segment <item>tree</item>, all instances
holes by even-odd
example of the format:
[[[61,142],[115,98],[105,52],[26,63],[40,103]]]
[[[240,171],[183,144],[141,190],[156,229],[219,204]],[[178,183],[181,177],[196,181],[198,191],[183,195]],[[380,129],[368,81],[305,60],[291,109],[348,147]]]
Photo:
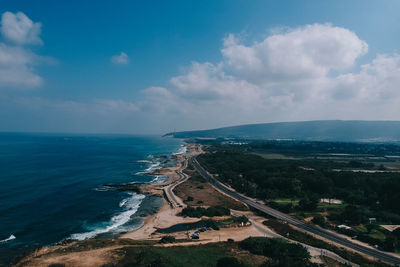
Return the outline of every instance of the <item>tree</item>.
[[[367,217],[366,219],[365,211],[361,208],[357,206],[353,205],[347,205],[341,215],[342,219],[354,225],[356,225],[366,221]]]
[[[309,211],[313,211],[317,208],[318,202],[319,201],[315,198],[310,198],[312,199],[306,198],[304,198],[299,201],[299,208],[300,210]]]
[[[245,266],[239,262],[236,258],[232,257],[222,257],[224,258],[219,259],[216,266],[219,267],[240,267]]]
[[[322,215],[318,214],[317,215],[316,214],[312,220],[313,223],[318,225],[322,227],[324,227],[326,223],[325,219]]]
[[[162,243],[174,243],[176,240],[174,236],[170,236],[166,235],[168,236],[163,236],[159,242]]]

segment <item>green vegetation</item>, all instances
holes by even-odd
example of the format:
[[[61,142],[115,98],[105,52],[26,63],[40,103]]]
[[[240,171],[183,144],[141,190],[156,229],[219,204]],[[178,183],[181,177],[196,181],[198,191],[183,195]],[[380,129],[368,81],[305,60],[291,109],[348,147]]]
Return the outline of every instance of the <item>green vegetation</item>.
[[[124,256],[117,264],[112,266],[118,267],[137,266],[139,267],[144,266],[164,267],[190,266],[195,267],[212,266],[216,266],[219,259],[223,258],[229,255],[227,249],[221,246],[214,245],[216,246],[201,246],[160,248],[162,247],[130,247],[122,249],[121,252]]]
[[[257,197],[263,200],[268,200],[278,198],[288,198],[292,197],[301,198],[299,205],[303,203],[303,208],[310,210],[317,207],[314,203],[309,202],[324,197],[335,197],[344,200],[349,203],[366,206],[377,211],[385,211],[386,215],[380,212],[382,217],[390,217],[385,219],[400,222],[400,206],[396,204],[400,202],[400,177],[398,173],[365,173],[345,171],[335,171],[327,165],[322,165],[316,160],[299,161],[277,160],[267,160],[255,155],[239,151],[226,151],[219,149],[214,153],[207,153],[199,156],[199,160],[211,173],[217,173],[220,180],[231,185],[235,189],[252,197]],[[305,166],[315,169],[311,171],[299,168],[299,166]]]
[[[176,242],[176,240],[174,236],[163,236],[159,242],[160,243],[172,243]]]
[[[261,255],[271,258],[273,262],[268,262],[267,266],[300,266],[298,267],[307,266],[319,266],[308,262],[311,257],[307,250],[302,246],[297,244],[289,243],[282,239],[273,238],[255,237],[251,237],[244,240],[240,243],[240,247],[249,251],[254,254]]]
[[[239,262],[236,258],[232,257],[225,257],[220,259],[219,259],[216,266],[219,267],[242,267],[247,266]]]
[[[362,266],[369,266],[386,267],[391,266],[384,263],[378,262],[373,262],[365,258],[358,254],[350,252],[344,249],[327,243],[308,234],[298,231],[291,227],[287,224],[273,219],[269,219],[269,220],[262,222],[267,226],[283,236],[286,236],[290,239],[315,247],[329,250],[335,253],[343,258],[353,262]]]
[[[326,224],[326,220],[322,215],[318,214],[316,214],[312,220],[313,223],[322,227],[324,227]]]
[[[179,215],[180,216],[196,217],[199,218],[203,216],[211,217],[220,216],[226,216],[230,215],[230,210],[226,208],[219,206],[213,206],[206,209],[206,208],[199,207],[193,208],[195,207],[188,206],[183,209]]]
[[[377,227],[373,230],[358,231],[357,227],[369,224],[369,218],[376,218],[377,222],[385,222],[385,224],[400,224],[400,173],[387,171],[382,172],[387,162],[397,161],[395,156],[400,155],[400,146],[391,144],[380,145],[374,144],[341,143],[329,142],[261,141],[253,141],[243,146],[231,145],[209,144],[206,148],[209,153],[203,154],[198,157],[198,161],[211,173],[218,174],[216,178],[231,186],[236,190],[247,195],[264,201],[271,207],[286,213],[290,213],[301,219],[310,218],[314,224],[335,230],[388,251],[395,251],[400,250],[400,238],[386,230],[380,229],[378,223],[372,222]],[[343,200],[342,204],[319,203],[320,198],[333,198]],[[336,229],[335,225],[346,224],[354,229]],[[254,153],[276,155],[273,157],[261,157]],[[380,162],[375,162],[379,158]]]
[[[239,224],[243,224],[241,223],[245,224],[249,221],[247,217],[246,216],[242,216],[236,217],[237,216],[233,216],[225,220],[219,222],[222,223],[224,225]]]

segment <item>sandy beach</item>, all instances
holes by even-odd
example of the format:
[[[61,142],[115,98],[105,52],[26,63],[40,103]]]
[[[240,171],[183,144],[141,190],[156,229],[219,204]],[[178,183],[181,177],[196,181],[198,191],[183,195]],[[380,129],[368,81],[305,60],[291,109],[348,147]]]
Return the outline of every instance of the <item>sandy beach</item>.
[[[185,162],[190,157],[203,153],[199,147],[192,144],[186,144],[187,152],[186,154],[179,154],[175,155],[177,158],[177,162],[176,166],[162,168],[154,172],[155,175],[162,175],[169,176],[167,180],[158,184],[145,185],[139,188],[142,193],[163,196],[163,204],[156,213],[147,217],[141,227],[133,231],[121,235],[120,238],[128,238],[136,240],[154,240],[160,239],[162,235],[153,233],[160,228],[166,228],[176,224],[185,223],[189,223],[201,220],[197,218],[185,218],[176,215],[183,209],[178,207],[172,207],[165,198],[163,193],[163,189],[179,180],[181,178],[178,172],[182,172],[186,165]]]

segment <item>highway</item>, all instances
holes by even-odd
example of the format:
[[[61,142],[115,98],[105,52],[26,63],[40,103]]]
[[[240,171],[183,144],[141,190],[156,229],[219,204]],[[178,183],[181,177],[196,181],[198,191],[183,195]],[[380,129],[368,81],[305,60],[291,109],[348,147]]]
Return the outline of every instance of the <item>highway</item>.
[[[309,233],[319,236],[348,248],[350,248],[361,253],[391,264],[400,265],[400,258],[396,257],[375,249],[366,247],[352,242],[334,233],[310,225],[291,216],[271,208],[265,205],[258,203],[254,200],[243,195],[237,192],[220,182],[211,175],[200,165],[195,157],[190,158],[191,163],[202,176],[206,180],[215,187],[226,194],[238,200],[243,202],[249,206],[264,213],[293,225]]]

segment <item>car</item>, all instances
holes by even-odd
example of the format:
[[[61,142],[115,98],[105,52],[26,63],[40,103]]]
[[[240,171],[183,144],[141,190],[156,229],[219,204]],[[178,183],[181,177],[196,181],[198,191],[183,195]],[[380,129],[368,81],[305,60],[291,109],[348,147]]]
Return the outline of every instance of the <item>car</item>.
[[[199,239],[199,235],[198,234],[194,234],[190,237],[193,239]]]

